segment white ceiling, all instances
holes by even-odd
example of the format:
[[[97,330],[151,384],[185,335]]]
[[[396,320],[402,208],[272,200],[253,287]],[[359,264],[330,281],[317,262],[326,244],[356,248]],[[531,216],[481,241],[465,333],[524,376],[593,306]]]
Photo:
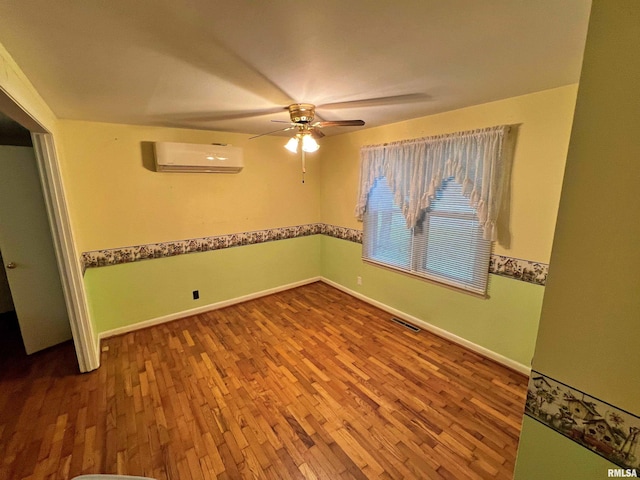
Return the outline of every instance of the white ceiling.
[[[283,107],[294,102],[321,104],[338,103],[331,108],[318,108],[324,120],[364,119],[370,127],[575,83],[579,76],[591,0],[237,0],[4,0],[0,2],[0,40],[59,118],[135,124],[173,126],[260,134],[280,127],[269,120],[289,120]],[[325,134],[343,133],[356,127],[325,128]],[[384,97],[374,102],[339,103]]]

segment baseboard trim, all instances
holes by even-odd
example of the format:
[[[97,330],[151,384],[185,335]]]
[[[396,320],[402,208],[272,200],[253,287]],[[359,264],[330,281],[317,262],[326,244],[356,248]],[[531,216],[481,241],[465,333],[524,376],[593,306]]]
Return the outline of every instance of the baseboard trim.
[[[106,331],[99,334],[100,340],[124,334],[179,319],[223,308],[290,289],[316,282],[322,280],[322,277],[312,277],[307,279],[242,296],[234,298],[167,315]]]
[[[359,293],[324,277],[319,277],[321,281],[352,296],[383,310],[399,318],[422,328],[436,335],[466,348],[526,376],[530,376],[531,368],[527,366],[495,352],[465,339],[416,317]]]

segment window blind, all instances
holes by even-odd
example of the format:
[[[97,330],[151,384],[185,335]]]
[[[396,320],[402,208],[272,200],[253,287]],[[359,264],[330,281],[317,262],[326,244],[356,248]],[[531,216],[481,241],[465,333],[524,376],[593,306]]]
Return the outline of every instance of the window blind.
[[[451,178],[446,179],[432,200],[429,209],[424,211],[415,227],[407,228],[405,218],[384,177],[380,177],[375,183],[369,194],[366,211],[364,216],[363,259],[479,294],[486,294],[491,242],[483,239],[483,232],[475,210],[462,192],[462,187]]]

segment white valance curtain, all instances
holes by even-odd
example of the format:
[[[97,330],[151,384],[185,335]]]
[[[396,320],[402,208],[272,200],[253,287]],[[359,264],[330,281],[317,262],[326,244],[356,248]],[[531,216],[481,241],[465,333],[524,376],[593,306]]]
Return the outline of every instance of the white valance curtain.
[[[485,240],[495,240],[497,236],[496,224],[503,190],[504,162],[503,155],[505,142],[510,126],[504,125],[483,129],[362,147],[360,152],[361,158],[359,194],[356,209],[356,217],[362,221],[366,208],[368,195],[378,178],[385,177],[388,185],[394,195],[394,200],[406,219],[408,228],[413,228],[419,220],[423,210],[429,207],[431,200],[446,179],[453,177],[463,188],[463,194],[469,198],[471,205],[475,208],[483,230]]]

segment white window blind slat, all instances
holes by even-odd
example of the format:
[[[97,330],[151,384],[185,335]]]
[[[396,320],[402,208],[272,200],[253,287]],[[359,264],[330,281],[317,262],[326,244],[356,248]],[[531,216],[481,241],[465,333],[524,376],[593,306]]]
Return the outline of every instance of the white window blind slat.
[[[407,228],[406,221],[399,207],[395,205],[393,195],[384,177],[377,179],[370,192],[364,217],[363,254],[364,259],[479,294],[486,293],[491,242],[483,239],[483,232],[475,210],[462,192],[462,187],[451,178],[446,180],[414,228]]]

